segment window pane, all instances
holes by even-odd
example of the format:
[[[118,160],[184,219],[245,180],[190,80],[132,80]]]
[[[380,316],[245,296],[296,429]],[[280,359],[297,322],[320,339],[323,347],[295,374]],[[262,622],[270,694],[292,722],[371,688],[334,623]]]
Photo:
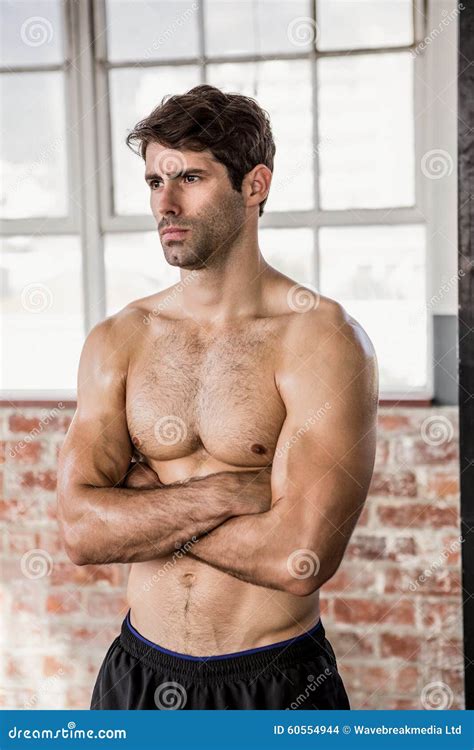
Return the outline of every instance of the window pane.
[[[138,121],[147,116],[160,102],[163,96],[170,94],[183,93],[199,84],[199,69],[195,66],[183,66],[169,67],[165,66],[153,69],[118,69],[110,72],[112,139],[115,213],[124,215],[141,214],[151,214],[149,203],[149,190],[144,179],[145,168],[143,160],[132,152],[125,144],[125,139],[128,133]]]
[[[412,0],[317,0],[318,48],[322,50],[382,47],[407,45],[413,42]]]
[[[28,65],[60,63],[63,58],[63,11],[59,0],[20,0],[15,2],[1,2],[1,9],[2,21],[0,35],[1,62],[4,66]]]
[[[320,205],[324,209],[370,208],[414,205],[414,126],[413,61],[409,53],[390,53],[324,59],[318,60],[319,122]]]
[[[301,284],[314,285],[314,266],[313,233],[312,229],[299,228],[297,229],[262,229],[259,234],[259,241],[262,254],[267,262],[282,273]]]
[[[146,232],[142,233],[116,233],[105,235],[105,250],[107,315],[113,314],[133,300],[155,293],[178,282],[180,277],[178,268],[170,265],[165,260],[158,232]]]
[[[42,217],[64,216],[68,212],[64,94],[62,73],[38,73],[27,74],[5,74],[0,77],[3,135],[0,148],[1,169],[3,174],[0,213],[3,218]]]
[[[198,22],[197,3],[190,0],[106,0],[108,43],[108,55],[111,60],[138,60],[194,57],[198,55]]]
[[[314,25],[309,19],[311,3],[307,0],[238,0],[205,0],[205,14],[206,52],[207,56],[250,54],[260,55],[290,52],[302,52],[309,51],[314,43],[315,31]]]
[[[2,352],[1,387],[5,389],[75,389],[79,357],[84,337],[83,320],[81,257],[79,239],[74,236],[33,236],[4,237],[1,266],[2,312]]]
[[[254,98],[269,113],[276,149],[273,179],[265,211],[308,209],[313,207],[312,120],[311,63],[307,61],[271,61],[260,63],[230,63],[208,66],[208,82],[228,92],[240,93]],[[291,91],[291,102],[282,95],[282,91]]]
[[[394,391],[427,386],[427,315],[425,273],[425,239],[423,226],[330,227],[320,229],[320,292],[337,300],[365,328],[376,349],[379,365],[381,390]]]

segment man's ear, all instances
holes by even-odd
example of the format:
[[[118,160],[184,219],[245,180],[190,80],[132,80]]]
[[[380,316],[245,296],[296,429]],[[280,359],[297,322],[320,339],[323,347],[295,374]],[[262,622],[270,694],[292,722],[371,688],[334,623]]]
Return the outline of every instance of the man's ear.
[[[267,196],[271,185],[272,173],[270,169],[265,164],[259,164],[250,171],[244,178],[244,186],[246,186],[246,194],[248,199],[251,199],[248,205],[260,204]]]

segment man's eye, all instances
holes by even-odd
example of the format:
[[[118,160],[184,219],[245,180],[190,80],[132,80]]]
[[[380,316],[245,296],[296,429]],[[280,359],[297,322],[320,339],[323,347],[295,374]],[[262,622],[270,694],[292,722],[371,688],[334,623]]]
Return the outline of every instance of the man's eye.
[[[149,183],[152,190],[153,188],[154,190],[155,186],[159,185],[159,181],[157,180],[153,180]]]
[[[186,174],[185,179],[189,179],[190,178],[194,180],[199,180],[199,176],[195,175],[187,175]]]

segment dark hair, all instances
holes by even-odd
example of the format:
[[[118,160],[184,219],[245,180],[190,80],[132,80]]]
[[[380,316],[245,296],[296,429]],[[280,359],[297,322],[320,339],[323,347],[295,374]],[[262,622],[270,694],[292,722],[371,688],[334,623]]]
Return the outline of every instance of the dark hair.
[[[144,119],[139,122],[127,136],[125,143],[145,160],[147,147],[150,142],[157,142],[168,148],[184,148],[197,151],[210,150],[216,160],[225,165],[233,188],[241,193],[243,177],[258,164],[263,163],[273,172],[275,147],[268,114],[254,99],[239,94],[225,93],[212,85],[202,84],[181,95],[169,95]],[[259,205],[259,217],[263,214],[266,197]],[[133,149],[131,143],[138,143],[138,149]]]

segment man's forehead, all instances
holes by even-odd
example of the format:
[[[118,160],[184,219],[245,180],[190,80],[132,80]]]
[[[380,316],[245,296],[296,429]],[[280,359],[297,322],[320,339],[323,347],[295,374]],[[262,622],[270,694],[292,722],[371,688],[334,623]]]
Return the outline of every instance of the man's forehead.
[[[154,167],[156,171],[167,171],[167,165],[170,164],[183,162],[183,164],[205,168],[210,170],[214,169],[218,163],[211,152],[207,149],[203,151],[196,151],[189,149],[174,149],[165,147],[160,144],[152,142],[148,144],[146,151],[146,167]]]

